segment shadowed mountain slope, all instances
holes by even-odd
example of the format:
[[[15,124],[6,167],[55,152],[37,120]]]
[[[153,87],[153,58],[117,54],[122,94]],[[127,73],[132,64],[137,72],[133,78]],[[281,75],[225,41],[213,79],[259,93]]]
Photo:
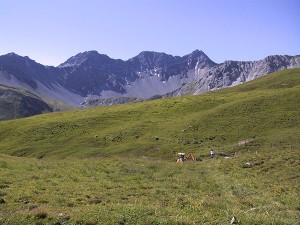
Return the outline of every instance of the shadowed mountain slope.
[[[53,110],[50,106],[37,96],[33,95],[33,94],[26,91],[20,89],[3,86],[0,85],[0,120],[14,119],[32,116],[53,111]]]

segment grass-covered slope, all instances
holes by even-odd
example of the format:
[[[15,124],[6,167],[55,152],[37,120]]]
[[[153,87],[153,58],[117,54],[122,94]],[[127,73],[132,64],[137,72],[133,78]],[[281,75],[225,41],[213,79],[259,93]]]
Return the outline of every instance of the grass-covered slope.
[[[275,73],[237,87],[213,92],[198,96],[164,99],[141,103],[89,109],[85,110],[59,113],[54,113],[13,121],[1,121],[0,126],[0,153],[20,156],[47,157],[51,156],[60,157],[82,157],[120,155],[162,157],[167,160],[172,158],[177,151],[192,152],[199,156],[207,153],[209,149],[213,148],[220,152],[230,153],[237,152],[243,142],[249,142],[249,147],[256,149],[269,151],[270,146],[276,146],[282,148],[294,147],[299,146],[299,140],[300,116],[299,111],[300,81],[299,68]]]
[[[47,114],[13,121],[0,121],[0,224],[230,224],[231,217],[235,216],[240,224],[298,224],[300,219],[300,207],[299,174],[300,164],[299,141],[300,68],[275,73],[244,85],[199,96],[159,100],[143,103],[60,113]],[[192,152],[202,160],[181,164],[175,163],[176,151]],[[210,159],[208,155],[210,147],[216,150],[216,158]]]

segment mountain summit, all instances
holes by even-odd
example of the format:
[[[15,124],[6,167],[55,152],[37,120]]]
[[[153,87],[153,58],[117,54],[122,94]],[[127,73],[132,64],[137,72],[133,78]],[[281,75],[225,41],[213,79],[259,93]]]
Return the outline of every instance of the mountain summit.
[[[105,63],[105,62],[110,60],[110,59],[107,55],[101,54],[100,54],[96,51],[85,51],[87,52],[80,53],[70,58],[65,62],[59,65],[58,67],[74,67],[74,66],[78,67],[85,63],[85,62],[90,63],[90,62],[101,63]]]
[[[161,68],[165,68],[171,65],[175,64],[179,62],[181,58],[177,56],[167,55],[169,54],[164,53],[149,51],[144,51],[142,52],[136,56],[128,60],[131,64],[132,63],[135,70],[140,72]]]

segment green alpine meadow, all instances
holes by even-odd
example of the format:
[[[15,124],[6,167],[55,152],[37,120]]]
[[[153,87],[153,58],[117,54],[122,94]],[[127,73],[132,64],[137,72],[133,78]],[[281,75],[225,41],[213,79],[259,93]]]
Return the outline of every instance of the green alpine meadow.
[[[252,224],[299,224],[300,216],[300,69],[290,69],[273,73],[235,87],[217,90],[200,95],[160,99],[144,102],[50,113],[14,120],[0,121],[0,224],[125,224]],[[179,153],[192,154],[197,160],[188,159],[182,163],[176,163]],[[210,150],[215,151],[215,157],[210,157]]]

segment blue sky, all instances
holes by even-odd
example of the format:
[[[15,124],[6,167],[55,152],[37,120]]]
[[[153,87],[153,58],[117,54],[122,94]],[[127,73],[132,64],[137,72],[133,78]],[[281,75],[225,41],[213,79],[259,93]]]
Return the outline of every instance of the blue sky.
[[[203,50],[213,61],[220,63],[226,60],[259,60],[269,55],[280,54],[295,55],[300,54],[300,0],[25,0],[0,0],[0,55],[13,52],[23,56],[28,56],[38,62],[47,65],[58,65],[77,53],[90,50],[96,50],[111,57],[126,60],[145,50],[163,52],[174,55],[182,56],[188,54],[196,49]]]

